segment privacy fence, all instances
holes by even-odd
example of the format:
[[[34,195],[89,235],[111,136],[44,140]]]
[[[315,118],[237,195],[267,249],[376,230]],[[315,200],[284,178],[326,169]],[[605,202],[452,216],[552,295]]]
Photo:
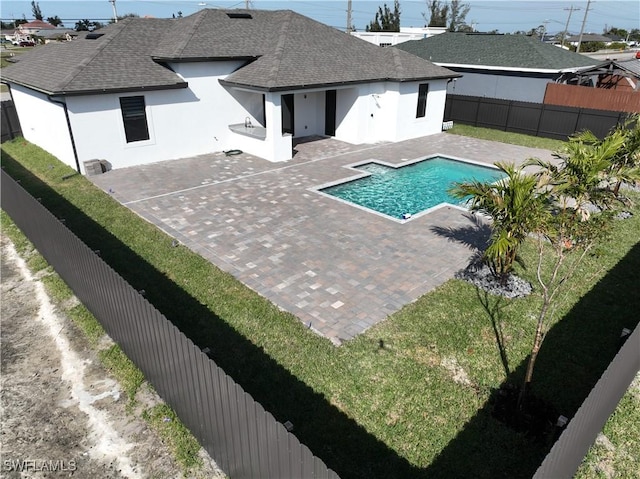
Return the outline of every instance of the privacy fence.
[[[573,477],[582,460],[609,417],[613,412],[640,368],[640,323],[633,332],[626,331],[622,333],[630,333],[623,346],[608,367],[576,413],[535,474],[533,479],[562,478],[569,478]]]
[[[1,171],[1,206],[70,287],[81,301],[99,320],[107,332],[142,371],[159,394],[174,410],[218,464],[232,478],[298,478],[338,479],[338,475],[316,457],[198,348],[121,277],[7,174]],[[616,407],[640,367],[638,348],[640,341],[640,323],[630,335],[614,359],[569,424],[535,475],[537,479],[572,476],[606,421]]]
[[[105,329],[143,373],[165,402],[169,404],[220,467],[232,478],[301,478],[338,479],[338,475],[330,469],[268,412],[227,375],[205,354],[97,255],[6,173],[1,171],[1,195],[2,207]]]
[[[0,102],[0,132],[1,136],[0,141],[3,142],[10,140],[18,136],[22,136],[22,133],[16,109],[13,101],[9,100]]]
[[[561,106],[481,97],[447,94],[444,119],[474,126],[555,139],[565,140],[577,131],[589,130],[599,138],[603,138],[617,125],[624,122],[630,113]]]

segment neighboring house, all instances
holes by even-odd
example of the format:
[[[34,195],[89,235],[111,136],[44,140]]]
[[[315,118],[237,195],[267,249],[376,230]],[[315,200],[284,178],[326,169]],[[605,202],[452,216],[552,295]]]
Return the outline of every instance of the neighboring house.
[[[285,161],[293,157],[293,138],[323,134],[352,144],[399,141],[437,133],[442,129],[447,83],[458,74],[396,49],[382,49],[291,11],[230,10],[204,9],[188,17],[176,19],[127,18],[71,42],[51,43],[21,55],[19,62],[4,70],[2,81],[9,84],[25,138],[82,171],[86,160],[104,159],[115,168],[234,149],[238,149],[272,161]]]
[[[48,30],[54,30],[57,28],[47,22],[40,20],[36,20],[18,25],[13,34],[12,42],[16,44],[23,41],[33,41],[33,37],[41,32]]]
[[[351,35],[366,41],[382,47],[393,46],[408,41],[426,38],[448,31],[446,27],[400,27],[400,32],[350,32]]]
[[[582,35],[582,43],[593,42],[597,42],[605,44],[607,46],[615,42],[624,42],[624,40],[620,37],[609,35],[606,36],[598,34],[586,33]],[[566,42],[576,47],[580,41],[580,35],[574,35],[567,38]],[[618,40],[613,39],[617,38]]]
[[[395,47],[419,56],[463,75],[463,77],[449,84],[448,93],[463,95],[542,103],[547,83],[554,82],[563,82],[566,76],[582,68],[595,65],[597,60],[542,42],[538,39],[523,35],[480,34],[466,33],[446,33],[421,40],[403,43]]]
[[[43,43],[48,43],[52,41],[70,41],[78,37],[80,33],[73,29],[63,28],[57,28],[53,29],[40,30],[34,34],[45,42]]]
[[[29,35],[34,34],[41,30],[46,30],[55,29],[55,26],[47,22],[40,20],[33,20],[33,21],[25,23],[18,25],[17,29],[23,34]]]

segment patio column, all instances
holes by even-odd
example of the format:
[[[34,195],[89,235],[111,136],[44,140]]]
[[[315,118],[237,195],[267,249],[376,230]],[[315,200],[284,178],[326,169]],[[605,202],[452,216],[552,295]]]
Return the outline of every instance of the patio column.
[[[267,131],[265,141],[269,161],[285,161],[291,159],[293,154],[292,135],[282,133],[282,93],[278,92],[267,92],[265,95],[265,111],[266,127]]]

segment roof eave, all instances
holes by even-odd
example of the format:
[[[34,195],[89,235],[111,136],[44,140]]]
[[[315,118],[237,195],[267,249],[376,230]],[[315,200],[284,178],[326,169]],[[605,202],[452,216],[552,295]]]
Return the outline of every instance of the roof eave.
[[[222,56],[200,57],[169,57],[151,56],[152,60],[158,63],[181,63],[198,62],[221,61],[253,61],[261,57],[259,56]]]
[[[137,86],[117,88],[101,89],[74,90],[70,91],[62,90],[57,90],[51,91],[40,88],[21,82],[3,78],[2,83],[13,84],[18,85],[37,92],[50,96],[64,96],[64,97],[93,95],[102,94],[111,94],[135,92],[179,89],[188,88],[188,82],[179,82],[174,84],[145,86]]]
[[[401,78],[388,78],[390,77],[337,82],[326,82],[311,84],[294,85],[284,86],[272,86],[272,87],[235,82],[223,79],[219,79],[219,83],[224,86],[240,88],[264,92],[271,92],[288,91],[335,87],[348,86],[367,83],[384,82],[388,81],[401,83],[423,81],[440,80],[463,77],[463,74],[453,74],[421,77]]]

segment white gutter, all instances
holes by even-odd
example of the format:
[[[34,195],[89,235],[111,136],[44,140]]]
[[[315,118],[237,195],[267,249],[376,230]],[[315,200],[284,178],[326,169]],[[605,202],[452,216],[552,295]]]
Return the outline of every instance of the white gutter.
[[[470,64],[456,64],[450,63],[432,62],[435,64],[447,68],[458,68],[477,69],[495,71],[510,71],[517,72],[540,73],[574,73],[586,68],[594,68],[597,64],[589,66],[574,67],[562,69],[553,69],[531,68],[486,65]]]

